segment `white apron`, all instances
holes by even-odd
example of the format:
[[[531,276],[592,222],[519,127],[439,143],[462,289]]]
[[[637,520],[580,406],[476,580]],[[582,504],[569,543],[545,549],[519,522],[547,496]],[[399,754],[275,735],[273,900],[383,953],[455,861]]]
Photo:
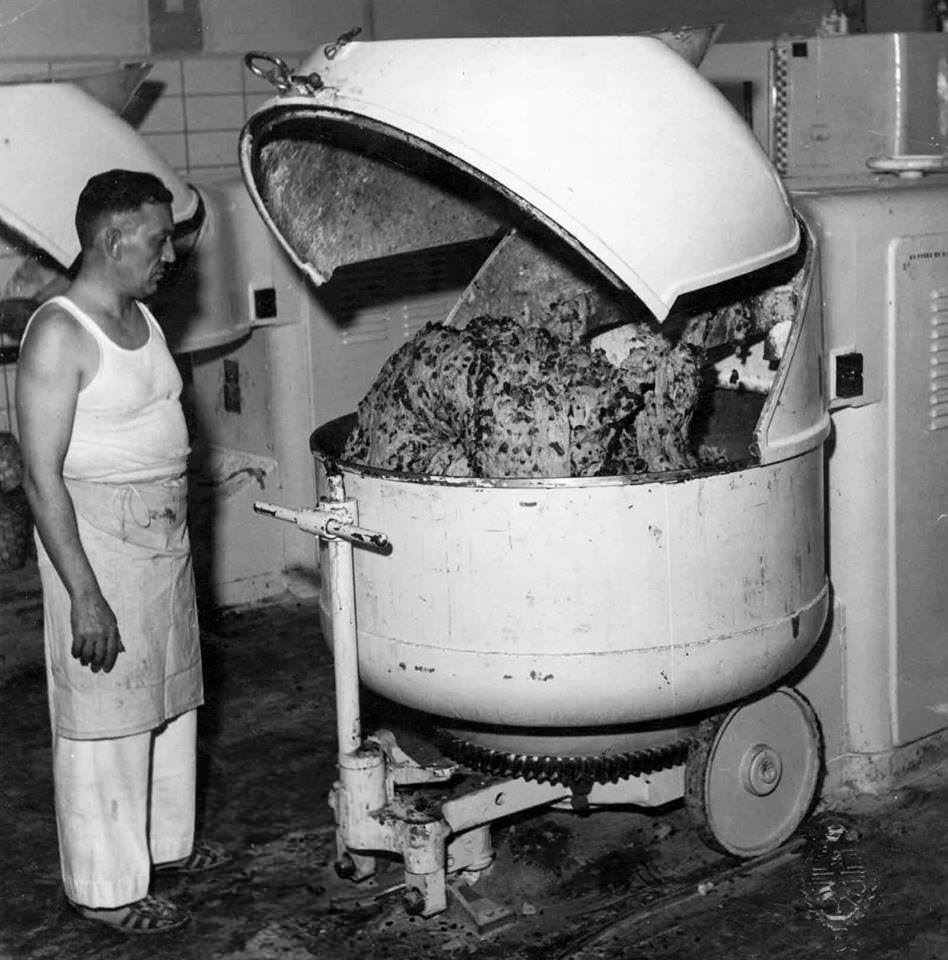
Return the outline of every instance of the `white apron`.
[[[105,598],[115,614],[125,651],[119,654],[111,673],[95,672],[72,657],[71,600],[37,536],[39,567],[44,597],[44,628],[51,720],[58,736],[74,739],[116,738],[150,730],[203,703],[202,669],[193,575],[187,526],[187,488],[185,478],[152,483],[120,484],[65,480],[75,508],[80,538]]]

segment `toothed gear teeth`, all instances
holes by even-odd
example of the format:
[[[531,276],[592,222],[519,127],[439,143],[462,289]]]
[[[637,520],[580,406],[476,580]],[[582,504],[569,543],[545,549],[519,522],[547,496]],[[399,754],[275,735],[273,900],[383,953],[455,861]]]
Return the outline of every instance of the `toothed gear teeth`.
[[[584,788],[597,783],[614,783],[631,776],[640,776],[670,768],[684,762],[694,738],[689,736],[655,747],[620,754],[568,756],[543,756],[506,753],[468,741],[443,731],[440,736],[442,749],[448,756],[473,770],[487,775],[523,779],[528,782],[559,784]]]

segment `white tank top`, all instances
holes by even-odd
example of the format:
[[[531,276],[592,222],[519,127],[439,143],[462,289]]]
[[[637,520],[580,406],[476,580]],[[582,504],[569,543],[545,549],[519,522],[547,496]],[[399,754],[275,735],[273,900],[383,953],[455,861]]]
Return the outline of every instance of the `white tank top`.
[[[99,365],[91,381],[79,392],[72,434],[63,467],[63,476],[69,479],[116,483],[162,481],[185,474],[189,450],[187,429],[180,401],[182,380],[157,322],[147,307],[139,301],[138,305],[149,326],[149,338],[143,346],[128,350],[115,344],[90,317],[66,297],[58,296],[48,301],[68,311],[95,338],[99,351]]]

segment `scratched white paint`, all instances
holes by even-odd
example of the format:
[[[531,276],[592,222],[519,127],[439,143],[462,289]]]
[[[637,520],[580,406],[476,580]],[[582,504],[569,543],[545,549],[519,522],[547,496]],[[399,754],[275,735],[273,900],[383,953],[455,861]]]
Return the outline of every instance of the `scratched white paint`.
[[[805,455],[771,465],[673,483],[627,484],[618,479],[560,481],[536,487],[422,483],[345,472],[346,494],[358,500],[362,525],[386,532],[395,547],[390,557],[357,551],[356,582],[361,675],[371,688],[416,708],[467,720],[520,724],[587,725],[659,719],[715,705],[759,689],[783,675],[812,647],[823,623],[827,600],[823,545],[822,454],[819,447]]]

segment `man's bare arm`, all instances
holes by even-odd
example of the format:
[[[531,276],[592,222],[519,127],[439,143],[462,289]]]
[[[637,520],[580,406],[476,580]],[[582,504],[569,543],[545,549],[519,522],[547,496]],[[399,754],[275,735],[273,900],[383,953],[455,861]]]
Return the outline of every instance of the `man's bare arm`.
[[[24,485],[39,535],[71,598],[72,655],[94,671],[110,672],[122,648],[115,615],[107,603],[79,538],[74,507],[62,477],[63,464],[71,435],[77,400],[82,380],[84,359],[90,350],[75,319],[51,306],[36,318],[21,348],[16,378],[16,405],[24,467]]]

